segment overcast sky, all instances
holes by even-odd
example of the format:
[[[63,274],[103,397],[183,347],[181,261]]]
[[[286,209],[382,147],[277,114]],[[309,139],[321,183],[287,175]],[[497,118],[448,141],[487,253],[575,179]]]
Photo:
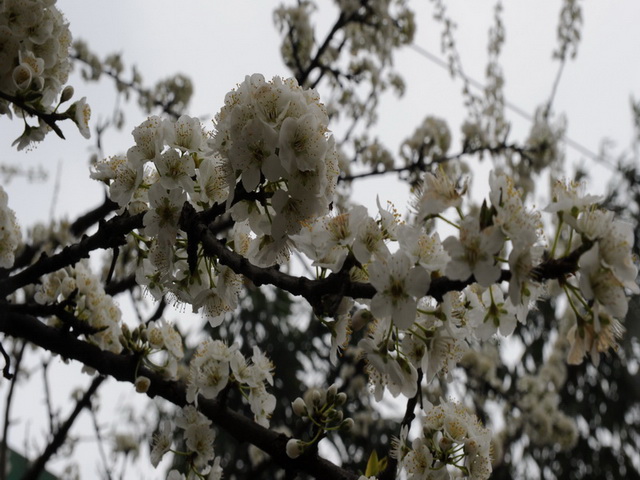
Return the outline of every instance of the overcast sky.
[[[148,85],[178,71],[192,77],[196,89],[189,114],[210,119],[222,105],[225,93],[250,73],[289,76],[279,57],[279,36],[272,24],[272,10],[277,2],[246,0],[222,2],[154,0],[140,1],[58,0],[58,5],[68,18],[74,38],[83,38],[100,56],[121,51],[126,65],[136,64]],[[596,153],[603,138],[611,138],[622,152],[631,140],[630,95],[640,96],[640,67],[638,62],[640,2],[633,0],[612,2],[583,1],[585,22],[577,60],[567,64],[555,101],[555,112],[568,115],[568,137]],[[36,168],[39,164],[51,173],[47,183],[29,183],[19,178],[4,186],[22,227],[50,218],[57,167],[62,168],[54,215],[76,216],[103,201],[103,189],[88,177],[88,160],[93,144],[82,138],[72,125],[61,125],[69,141],[60,141],[52,134],[32,152],[17,152],[9,145],[21,132],[19,124],[0,117],[0,162]],[[558,65],[550,57],[556,43],[555,31],[560,0],[505,1],[506,44],[503,57],[507,100],[530,114],[548,98]],[[446,118],[456,136],[465,117],[460,93],[461,83],[450,79],[446,70],[408,48],[397,54],[395,65],[407,80],[408,90],[404,99],[384,98],[379,124],[374,133],[394,152],[427,114]],[[483,82],[486,59],[487,32],[491,23],[493,2],[481,0],[447,2],[452,17],[458,22],[457,39],[466,74]],[[431,21],[431,3],[421,0],[410,2],[416,8],[418,29],[415,45],[439,56],[440,26]],[[86,96],[93,109],[93,121],[109,116],[114,104],[113,86],[106,80],[100,87],[86,87],[72,76],[77,98]],[[106,135],[104,147],[107,155],[123,154],[132,143],[130,130],[145,119],[135,108],[129,110],[125,131]],[[375,205],[375,196],[401,203],[407,194],[378,181],[357,190],[361,201],[369,206]],[[531,123],[508,111],[514,140],[525,138]],[[327,27],[334,17],[333,1],[321,0],[318,25]],[[64,377],[69,386],[89,383],[87,377],[75,380]],[[584,156],[571,148],[566,153],[573,162]],[[605,184],[592,183],[592,191],[601,192]],[[7,382],[0,386],[3,400]]]

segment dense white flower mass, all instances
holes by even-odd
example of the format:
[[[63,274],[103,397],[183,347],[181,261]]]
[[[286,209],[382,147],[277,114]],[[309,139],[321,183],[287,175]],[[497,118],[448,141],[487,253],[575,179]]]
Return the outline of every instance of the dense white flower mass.
[[[482,426],[477,418],[466,410],[462,404],[442,401],[440,405],[425,408],[425,415],[422,421],[421,435],[408,443],[407,430],[403,430],[396,443],[393,453],[401,468],[406,471],[408,479],[443,479],[458,478],[462,474],[465,479],[488,479],[492,471],[491,456],[491,432]]]
[[[272,370],[273,366],[268,358],[255,346],[250,363],[237,349],[237,344],[229,347],[219,340],[208,339],[199,345],[190,363],[189,372],[187,380],[187,401],[197,405],[198,394],[207,399],[216,398],[229,382],[236,383],[241,390],[247,392],[247,397],[256,422],[267,427],[276,404],[275,397],[266,390],[266,384],[273,384]]]
[[[72,98],[74,90],[71,86],[63,87],[68,79],[71,67],[69,52],[72,39],[68,23],[55,4],[57,0],[5,0],[0,3],[0,94],[0,115],[13,116],[12,111],[23,120],[24,132],[12,143],[20,151],[35,142],[42,141],[48,132],[55,131],[59,137],[65,138],[56,122],[68,119],[72,120],[86,139],[90,137],[89,123],[91,111],[85,97],[73,103],[63,112],[59,106]],[[29,124],[28,117],[37,117],[38,125]]]
[[[333,139],[328,134],[328,116],[315,91],[302,89],[295,80],[275,77],[268,83],[261,74],[251,76],[226,96],[225,104],[215,118],[215,131],[208,147],[227,164],[230,197],[227,202],[240,202],[233,211],[235,221],[249,220],[257,236],[252,249],[252,260],[259,265],[272,265],[287,248],[288,238],[300,231],[303,222],[308,222],[328,212],[339,172]],[[236,181],[245,192],[270,193],[261,201],[245,199],[239,191],[236,195]],[[269,222],[257,221],[266,216]]]
[[[284,262],[293,248],[309,257],[319,281],[334,275],[346,282],[368,283],[367,299],[343,294],[325,311],[306,296],[330,332],[329,357],[334,366],[343,351],[363,360],[375,400],[381,401],[385,393],[415,397],[424,379],[428,385],[438,376],[448,381],[459,362],[469,365],[475,348],[497,336],[509,337],[526,318],[549,282],[568,297],[574,321],[565,331],[569,363],[580,363],[587,353],[597,362],[600,353],[616,346],[628,306],[627,291],[637,292],[637,269],[631,255],[633,229],[596,205],[600,198],[583,194],[581,184],[558,181],[552,187],[552,202],[546,209],[556,233],[546,236],[540,211],[526,205],[526,191],[501,169],[490,172],[488,197],[480,208],[469,201],[463,166],[451,161],[417,177],[414,214],[403,220],[391,204],[371,216],[364,206],[352,205],[330,211],[338,175],[338,156],[328,129],[328,116],[315,91],[302,89],[295,80],[276,77],[269,81],[256,73],[229,92],[214,122],[214,132],[207,132],[196,118],[182,116],[175,122],[152,116],[133,130],[134,144],[124,156],[114,156],[95,165],[91,176],[107,184],[110,195],[124,213],[141,214],[143,224],[134,242],[139,254],[135,280],[157,299],[167,295],[171,303],[186,304],[208,316],[213,328],[237,307],[247,271]],[[444,403],[427,411],[421,435],[409,444],[405,437],[395,446],[396,455],[408,478],[449,478],[449,467],[464,472],[468,478],[486,479],[491,471],[488,431],[460,405]],[[250,360],[236,346],[209,339],[199,345],[189,363],[186,400],[196,406],[199,398],[214,399],[233,385],[240,390],[259,424],[267,427],[277,399],[266,389],[273,384],[272,364],[256,346]],[[166,324],[153,322],[146,327],[145,363],[177,377],[177,364],[183,355],[179,336]],[[187,444],[199,469],[214,462],[209,426],[188,429]],[[445,155],[450,143],[446,127],[432,118],[420,135],[434,158]],[[567,446],[574,432],[550,396],[543,407],[525,410],[532,422],[551,411],[562,425]],[[70,280],[46,278],[38,294],[43,303],[57,297],[59,287],[70,293]],[[288,439],[286,455],[297,459],[315,440]],[[312,420],[315,404],[298,400],[292,406],[297,415]],[[442,242],[434,226],[443,220],[455,231]],[[367,326],[355,349],[349,346],[352,332]],[[153,461],[161,456],[168,442],[159,435]],[[210,246],[215,243],[240,260],[233,262]],[[148,378],[138,377],[140,392],[149,389]],[[193,232],[209,237],[193,242]],[[151,350],[164,352],[153,358]]]
[[[62,14],[55,5],[55,1],[33,0],[5,0],[0,5],[0,90],[10,95],[25,95],[30,92],[37,93],[41,98],[40,103],[47,108],[51,106],[66,82],[70,71],[69,52],[72,37],[67,23]]]
[[[0,268],[9,268],[13,266],[15,259],[16,250],[17,250],[22,241],[20,228],[17,222],[14,211],[8,207],[8,197],[4,189],[0,185]]]
[[[612,376],[593,381],[600,359],[617,348],[634,313],[629,296],[638,293],[637,225],[620,220],[638,221],[638,172],[621,161],[615,168],[632,189],[601,197],[589,194],[584,181],[591,173],[576,169],[574,180],[555,178],[563,169],[566,120],[553,114],[553,103],[569,46],[575,49],[582,17],[577,0],[564,0],[557,31],[561,64],[550,96],[537,111],[528,134],[515,141],[506,114],[505,80],[499,60],[505,36],[501,2],[496,3],[489,40],[485,87],[478,90],[464,68],[454,34],[456,24],[443,0],[433,0],[433,18],[442,26],[441,47],[451,75],[462,80],[466,118],[457,136],[445,119],[427,115],[393,154],[387,125],[377,130],[387,92],[404,93],[404,79],[392,69],[396,49],[412,44],[416,26],[409,0],[333,0],[335,22],[326,22],[324,2],[291,0],[275,8],[273,18],[282,35],[281,53],[290,77],[243,76],[209,111],[218,112],[209,120],[185,114],[194,84],[182,73],[148,86],[119,52],[100,59],[83,41],[72,44],[69,26],[53,0],[0,0],[0,115],[16,119],[23,132],[12,144],[22,150],[52,132],[65,139],[59,122],[69,119],[88,140],[91,114],[87,98],[66,84],[72,61],[85,81],[106,78],[117,89],[115,109],[98,124],[90,175],[108,195],[102,204],[74,219],[32,228],[24,242],[4,186],[0,186],[0,357],[7,392],[7,413],[15,389],[35,371],[42,373],[50,431],[41,432],[54,448],[80,410],[90,406],[104,476],[149,476],[149,471],[130,473],[131,462],[147,459],[169,480],[219,480],[228,477],[441,480],[535,475],[566,477],[579,461],[582,473],[606,471],[612,457],[622,477],[635,467],[633,436],[623,434],[635,404],[617,401],[622,410],[608,408],[639,363],[627,355],[599,370]],[[47,373],[54,361],[80,360],[84,372],[94,376],[89,389],[74,391],[75,406],[68,419],[60,418]],[[120,408],[112,430],[99,419],[96,389],[109,377],[127,384],[146,408]],[[126,125],[123,102],[135,98],[147,117],[132,130],[130,144],[100,161],[106,129]],[[356,203],[359,188],[374,178],[385,178],[371,208]],[[407,206],[387,201],[401,183],[412,194]],[[32,174],[30,167],[0,166],[0,178]],[[595,453],[593,463],[568,453],[573,447]],[[25,360],[31,345],[38,347],[36,370]],[[314,14],[321,6],[326,36],[320,34]],[[412,115],[388,116],[397,129]],[[631,105],[639,129],[640,101]],[[61,475],[77,478],[72,465]],[[71,452],[77,435],[65,439]],[[588,358],[592,365],[573,369]]]
[[[87,340],[103,349],[117,353],[122,352],[122,345],[120,339],[122,330],[121,313],[120,309],[112,297],[105,292],[102,282],[90,269],[88,262],[82,261],[73,266],[44,276],[36,289],[34,299],[40,304],[48,304],[73,300],[63,311],[87,326]],[[58,325],[65,325],[70,319],[61,312],[53,321]]]

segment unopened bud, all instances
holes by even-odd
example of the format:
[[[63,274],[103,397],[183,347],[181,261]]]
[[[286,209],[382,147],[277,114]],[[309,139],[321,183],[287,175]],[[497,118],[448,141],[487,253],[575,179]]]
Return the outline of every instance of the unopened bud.
[[[321,395],[319,391],[318,390],[314,390],[312,394],[312,402],[315,407],[316,407],[320,406],[322,402],[321,399]]]
[[[61,95],[60,103],[63,103],[69,100],[73,97],[74,91],[74,90],[73,86],[69,85],[64,88]]]
[[[290,458],[294,459],[300,456],[304,452],[304,448],[301,441],[297,439],[293,438],[287,442],[286,447],[286,452],[289,457]]]
[[[301,417],[307,416],[307,409],[306,404],[302,398],[298,396],[292,403],[293,412],[298,416]]]
[[[355,424],[354,420],[352,418],[348,418],[341,422],[340,428],[343,430],[348,431],[352,430]]]
[[[148,377],[144,376],[138,376],[135,381],[135,387],[137,392],[140,393],[146,393],[148,390],[150,386],[150,380]]]
[[[328,388],[326,395],[326,400],[327,404],[333,404],[335,400],[336,396],[338,392],[338,388],[337,385],[333,384]]]

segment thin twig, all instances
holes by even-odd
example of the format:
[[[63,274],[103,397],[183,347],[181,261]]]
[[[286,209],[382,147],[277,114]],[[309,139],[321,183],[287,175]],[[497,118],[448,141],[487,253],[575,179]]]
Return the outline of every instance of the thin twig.
[[[118,209],[118,204],[114,202],[107,197],[105,197],[105,201],[99,206],[79,217],[71,224],[70,229],[71,233],[76,236],[79,236],[86,231],[89,227],[102,220],[109,214]]]
[[[0,92],[0,98],[12,103],[17,106],[22,110],[30,115],[38,118],[46,123],[60,138],[65,139],[65,138],[60,128],[55,122],[65,120],[69,118],[66,114],[54,113],[47,113],[40,111],[24,102],[21,98],[7,94],[1,91]]]
[[[43,471],[47,463],[51,458],[64,443],[68,436],[70,429],[82,410],[85,408],[90,408],[92,396],[93,396],[106,377],[102,376],[96,376],[93,380],[90,386],[82,397],[76,404],[75,408],[66,420],[55,433],[52,439],[43,452],[31,465],[20,480],[36,480]]]
[[[2,439],[0,442],[0,480],[6,480],[6,476],[7,470],[6,466],[7,458],[7,450],[8,446],[7,444],[8,432],[10,424],[10,411],[17,381],[18,374],[20,366],[27,343],[27,341],[23,341],[21,346],[16,356],[14,377],[11,382],[5,405],[5,409],[3,431]]]
[[[57,166],[56,173],[56,177],[54,182],[54,186],[50,205],[49,218],[53,219],[57,202],[59,195],[61,180],[62,165],[63,161],[59,159]]]
[[[50,364],[49,360],[43,361],[43,366],[42,370],[44,387],[45,395],[45,399],[49,420],[50,432],[52,436],[56,430],[55,425],[53,410],[51,400],[51,394],[49,382],[47,374],[48,368]]]
[[[111,470],[110,470],[107,459],[106,454],[104,450],[104,442],[101,434],[100,429],[98,422],[97,417],[93,409],[90,410],[90,411],[98,446],[99,453],[102,461],[104,465],[104,470],[106,475],[109,480],[112,480]]]

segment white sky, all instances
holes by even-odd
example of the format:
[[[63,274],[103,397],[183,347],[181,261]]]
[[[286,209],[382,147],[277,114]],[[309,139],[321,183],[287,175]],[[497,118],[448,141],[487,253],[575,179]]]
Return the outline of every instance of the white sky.
[[[68,18],[74,38],[83,38],[99,55],[123,51],[125,65],[137,64],[147,85],[179,71],[192,77],[196,89],[189,114],[209,119],[222,106],[224,95],[248,74],[259,72],[268,78],[274,75],[289,76],[279,57],[280,38],[272,24],[272,10],[276,2],[246,0],[207,2],[200,0],[138,2],[87,0],[58,0],[58,5]],[[577,60],[567,64],[555,101],[555,111],[568,115],[568,136],[596,153],[603,138],[612,138],[620,152],[628,146],[632,135],[629,96],[640,96],[640,68],[637,58],[640,41],[640,1],[622,0],[613,2],[584,1],[584,29]],[[50,172],[49,182],[30,184],[19,178],[6,185],[10,203],[23,227],[49,219],[57,165],[61,165],[60,186],[54,214],[72,217],[102,203],[103,190],[88,177],[88,159],[93,147],[91,141],[85,141],[71,124],[61,125],[69,141],[58,140],[53,133],[32,153],[17,152],[9,144],[21,133],[20,124],[0,117],[0,162],[31,168],[40,165]],[[550,59],[556,40],[555,31],[560,0],[515,1],[505,1],[504,20],[507,36],[503,56],[507,100],[531,114],[548,98],[558,65]],[[396,56],[396,68],[404,75],[408,88],[404,99],[389,97],[383,100],[376,134],[395,153],[401,143],[428,114],[445,118],[456,136],[464,117],[460,80],[453,82],[445,71],[407,47]],[[458,23],[457,38],[465,73],[483,82],[488,31],[493,16],[493,2],[485,0],[447,1],[451,17]],[[439,56],[440,26],[431,21],[431,4],[423,0],[410,2],[416,10],[418,30],[415,44]],[[77,98],[86,96],[93,109],[93,121],[109,116],[115,99],[109,80],[100,87],[86,87],[72,76]],[[359,200],[372,209],[377,194],[384,200],[393,200],[402,212],[406,192],[386,179],[370,182],[357,190]],[[129,109],[125,131],[105,136],[106,155],[124,153],[133,142],[128,132],[145,118],[135,109]],[[26,417],[18,406],[25,405],[33,412],[44,409],[40,392],[20,393],[13,415]],[[512,140],[524,139],[531,124],[508,111],[508,118],[513,119]],[[319,25],[326,27],[333,19],[333,2],[318,0],[321,7]],[[88,385],[87,376],[77,379],[66,376],[56,384]],[[604,189],[603,175],[596,173],[591,190],[598,193]],[[20,446],[24,423],[11,432]],[[0,381],[0,399],[2,408],[8,384]],[[570,149],[566,153],[571,161],[579,161],[582,155]],[[92,478],[93,466],[88,466],[84,478]],[[459,150],[459,143],[454,141],[453,150]],[[325,37],[322,29],[317,37]]]

